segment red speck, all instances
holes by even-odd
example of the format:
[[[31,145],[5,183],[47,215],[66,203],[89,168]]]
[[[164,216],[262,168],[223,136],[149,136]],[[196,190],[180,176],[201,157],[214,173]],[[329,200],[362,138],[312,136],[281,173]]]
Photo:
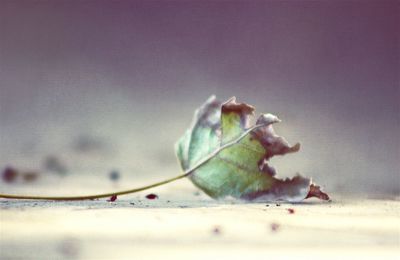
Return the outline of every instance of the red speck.
[[[146,195],[146,198],[151,200],[156,199],[158,199],[158,196],[155,194],[150,194]]]
[[[117,195],[112,195],[109,200],[106,201],[110,202],[114,202],[117,198]]]
[[[277,223],[271,223],[270,227],[273,232],[276,232],[280,227],[281,226]]]
[[[18,171],[13,168],[9,167],[5,168],[2,174],[2,177],[3,181],[10,183],[14,182],[16,180],[18,173]]]
[[[221,231],[219,227],[217,226],[218,227],[214,227],[213,231],[212,229],[213,234],[218,235],[222,232]]]
[[[291,208],[286,209],[288,210],[289,214],[294,214],[295,212],[295,210]]]

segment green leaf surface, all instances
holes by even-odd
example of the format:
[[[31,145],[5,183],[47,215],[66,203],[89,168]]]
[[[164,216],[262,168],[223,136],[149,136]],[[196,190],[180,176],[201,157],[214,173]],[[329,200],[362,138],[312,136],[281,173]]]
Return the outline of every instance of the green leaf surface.
[[[280,200],[295,202],[310,197],[317,197],[325,200],[329,199],[327,195],[319,190],[319,186],[312,184],[311,180],[298,175],[291,179],[282,180],[275,177],[275,169],[268,164],[268,160],[273,156],[296,152],[301,148],[299,143],[292,146],[282,137],[276,135],[272,125],[281,121],[277,117],[271,114],[262,114],[257,120],[255,125],[251,126],[250,121],[254,113],[254,107],[244,103],[237,103],[234,97],[223,103],[212,96],[195,112],[194,118],[191,126],[179,140],[176,145],[176,153],[183,171],[190,174],[188,176],[193,183],[211,197],[216,198],[232,197],[247,200],[275,201]]]

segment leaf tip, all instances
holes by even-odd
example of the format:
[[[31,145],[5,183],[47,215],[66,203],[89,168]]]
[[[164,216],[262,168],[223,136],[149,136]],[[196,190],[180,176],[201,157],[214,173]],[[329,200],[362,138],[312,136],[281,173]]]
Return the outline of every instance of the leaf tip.
[[[318,198],[322,200],[330,200],[329,195],[321,191],[320,186],[313,184],[311,184],[310,187],[309,191],[306,197],[306,199],[309,198],[314,197]]]
[[[301,146],[300,143],[297,143],[288,149],[290,150],[288,151],[293,152],[298,152],[299,151]]]
[[[283,120],[281,120],[276,116],[272,114],[268,113],[266,114],[261,114],[257,120],[256,124],[259,125],[268,125],[281,122]]]
[[[240,114],[254,114],[255,108],[252,106],[245,103],[237,103],[236,101],[236,97],[234,96],[229,99],[229,100],[222,104],[221,110],[223,113],[227,113],[234,112]]]

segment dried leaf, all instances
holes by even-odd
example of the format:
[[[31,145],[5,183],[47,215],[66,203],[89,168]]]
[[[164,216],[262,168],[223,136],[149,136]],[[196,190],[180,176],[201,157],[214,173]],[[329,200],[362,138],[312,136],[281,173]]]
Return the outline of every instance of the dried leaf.
[[[301,148],[299,143],[292,146],[282,137],[275,134],[271,125],[281,121],[273,114],[262,114],[257,120],[256,125],[250,126],[250,120],[254,113],[254,107],[244,103],[236,103],[235,96],[222,104],[213,95],[196,111],[192,125],[176,144],[176,153],[183,171],[190,173],[188,176],[193,183],[207,194],[213,198],[222,198],[230,196],[236,198],[247,200],[275,201],[280,200],[295,202],[313,196],[325,200],[329,196],[319,190],[319,186],[312,184],[311,180],[298,175],[291,179],[282,180],[275,177],[275,169],[268,164],[268,160],[273,156],[296,152]]]

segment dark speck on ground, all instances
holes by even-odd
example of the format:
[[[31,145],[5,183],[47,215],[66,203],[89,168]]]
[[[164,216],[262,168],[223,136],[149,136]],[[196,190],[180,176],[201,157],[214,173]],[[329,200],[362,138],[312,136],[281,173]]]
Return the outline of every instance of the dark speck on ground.
[[[289,208],[286,210],[290,213],[288,214],[294,214],[295,212],[295,210],[291,208]]]
[[[110,202],[113,202],[117,200],[117,195],[112,195],[114,196],[111,196],[109,200],[106,201]]]
[[[146,194],[146,198],[150,200],[157,199],[158,199],[158,195],[152,193],[147,195]]]
[[[220,235],[221,234],[221,230],[219,226],[215,226],[217,227],[214,227],[212,231],[214,235]]]
[[[116,170],[114,170],[110,172],[109,175],[110,180],[115,182],[119,180],[120,178],[120,173]]]
[[[270,230],[274,232],[278,231],[278,230],[280,227],[281,226],[277,223],[271,223],[270,228],[272,229]]]
[[[18,171],[15,169],[11,167],[6,167],[3,171],[2,175],[2,179],[4,182],[11,183],[15,181],[18,175]]]

